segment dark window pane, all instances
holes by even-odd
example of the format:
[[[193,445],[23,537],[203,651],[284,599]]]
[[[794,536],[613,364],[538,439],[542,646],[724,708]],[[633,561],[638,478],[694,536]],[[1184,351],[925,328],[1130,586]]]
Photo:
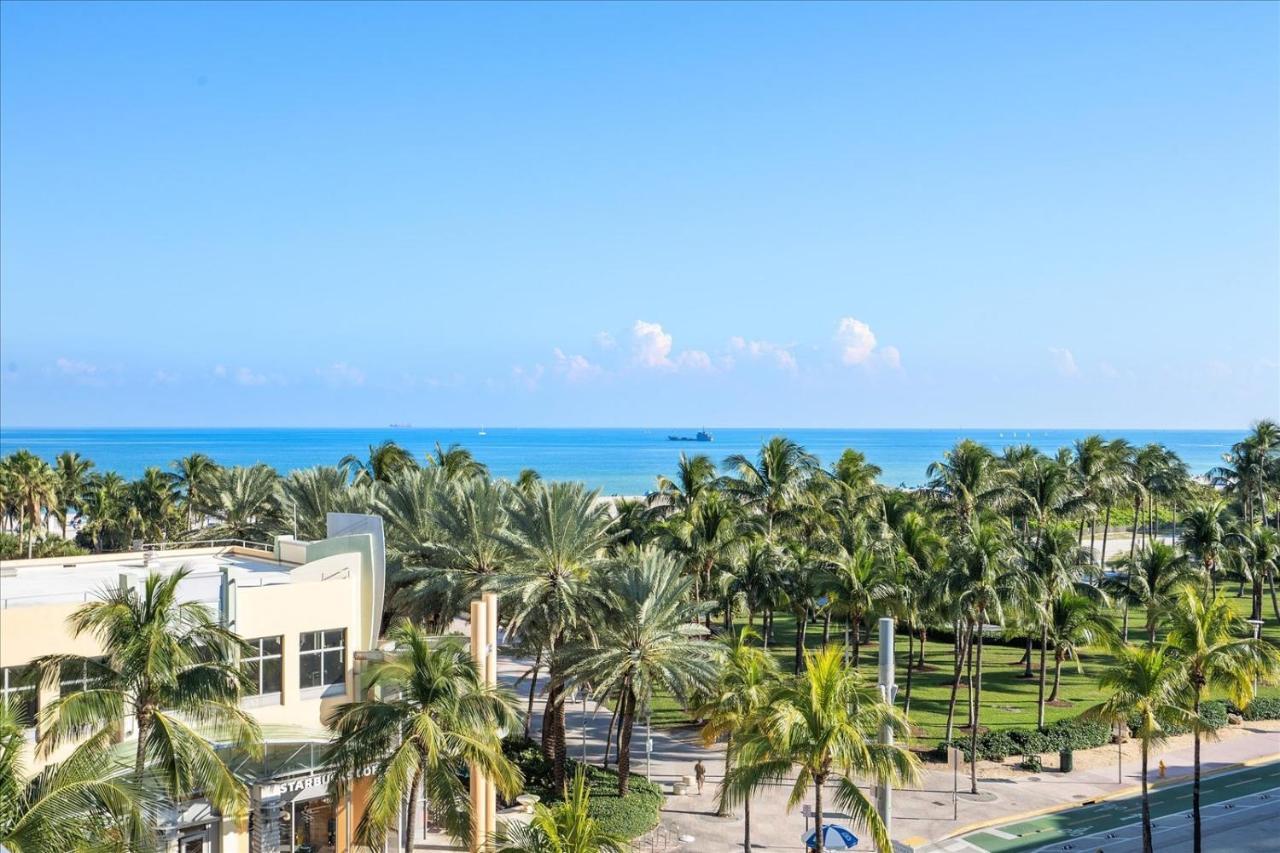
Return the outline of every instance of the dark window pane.
[[[324,632],[324,645],[329,648],[340,647],[344,646],[344,630],[332,630]]]
[[[244,669],[246,676],[250,683],[249,691],[249,695],[256,695],[262,692],[259,688],[260,668],[259,662],[255,660],[250,660],[245,662]]]
[[[300,650],[305,652],[317,648],[320,640],[320,632],[307,632],[300,635]]]
[[[277,693],[281,691],[282,679],[282,663],[280,657],[263,661],[261,668],[261,693]]]
[[[29,727],[34,726],[38,710],[38,695],[36,690],[32,688],[24,688],[12,694],[12,698],[17,704],[24,726]]]
[[[299,658],[300,687],[304,688],[322,686],[321,661],[321,654],[303,654]]]
[[[63,661],[60,666],[60,678],[62,682],[75,681],[82,681],[85,675],[85,666],[84,661],[76,660]]]
[[[277,636],[262,638],[261,645],[261,653],[265,656],[281,654],[281,638]]]
[[[340,651],[331,651],[323,653],[324,663],[324,678],[326,684],[335,684],[345,682],[344,654]]]

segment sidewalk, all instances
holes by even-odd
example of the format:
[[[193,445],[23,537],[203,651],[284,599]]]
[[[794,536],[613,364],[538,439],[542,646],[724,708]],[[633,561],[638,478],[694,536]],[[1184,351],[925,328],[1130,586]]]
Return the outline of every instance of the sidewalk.
[[[1061,775],[1049,760],[1043,773],[1027,773],[1006,765],[979,763],[979,791],[996,796],[990,803],[966,800],[968,786],[967,764],[960,767],[958,817],[953,819],[952,771],[927,769],[920,789],[894,791],[893,839],[924,850],[929,842],[1035,814],[1127,793],[1140,783],[1135,741],[1126,744],[1123,781],[1118,780],[1114,746],[1077,754],[1077,771]],[[693,774],[693,765],[700,757],[708,771],[703,795],[667,796],[661,821],[671,841],[656,841],[653,850],[722,852],[742,850],[743,821],[741,808],[732,818],[715,816],[715,792],[724,772],[724,746],[704,747],[693,729],[657,729],[652,732],[653,750],[646,763],[644,724],[637,723],[632,748],[632,770],[639,775],[648,775],[670,792],[670,783]],[[803,851],[800,838],[807,825],[799,807],[789,813],[786,807],[790,784],[764,790],[751,801],[752,844],[770,851]],[[1223,740],[1202,742],[1202,772],[1207,773],[1253,759],[1280,753],[1280,722],[1247,722]],[[585,752],[588,762],[600,764],[611,711],[590,701],[572,702],[566,704],[566,724],[569,753],[576,760],[583,758],[585,720]],[[1182,736],[1150,757],[1152,781],[1161,758],[1166,762],[1166,784],[1191,773],[1192,749],[1189,736]],[[499,658],[499,681],[511,687],[530,662]],[[541,723],[541,699],[536,700],[531,731],[536,739]],[[522,709],[527,702],[528,680],[516,687]],[[673,840],[682,835],[693,835],[694,841],[681,844]],[[862,842],[857,849],[874,849],[857,829]],[[841,822],[848,816],[829,812],[828,819]],[[545,682],[545,669],[538,680],[539,694]]]

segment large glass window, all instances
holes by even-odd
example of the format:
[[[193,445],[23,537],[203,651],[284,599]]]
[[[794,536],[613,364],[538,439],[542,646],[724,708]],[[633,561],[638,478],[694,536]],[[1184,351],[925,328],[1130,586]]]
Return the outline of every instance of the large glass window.
[[[281,692],[282,676],[282,636],[272,636],[246,640],[252,651],[241,660],[247,675],[252,685],[250,695],[263,695]]]
[[[60,668],[60,693],[63,697],[95,687],[103,679],[103,658],[84,658],[83,659],[64,661]]]
[[[304,689],[345,683],[345,628],[304,633],[300,635],[300,652],[299,659],[300,687]]]
[[[30,666],[3,667],[0,677],[0,700],[8,705],[17,709],[25,726],[34,727],[38,708],[38,693],[35,674]]]

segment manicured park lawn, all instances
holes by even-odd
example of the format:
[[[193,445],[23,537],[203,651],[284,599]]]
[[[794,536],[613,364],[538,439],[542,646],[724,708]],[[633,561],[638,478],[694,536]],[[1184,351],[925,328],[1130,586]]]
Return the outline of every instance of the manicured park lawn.
[[[1035,727],[1037,715],[1038,678],[1023,679],[1024,665],[1018,664],[1024,648],[987,643],[984,647],[981,724],[987,728]],[[914,671],[910,718],[917,730],[916,747],[932,748],[944,735],[953,666],[952,646],[949,638],[941,642],[930,640],[926,648],[926,669]],[[1098,648],[1083,656],[1084,673],[1079,673],[1073,663],[1064,661],[1059,704],[1046,707],[1046,722],[1074,716],[1102,699],[1096,676],[1111,660],[1106,651]],[[774,638],[770,645],[785,673],[793,671],[795,619],[779,612],[775,618]],[[664,726],[686,725],[693,722],[672,696],[656,697],[653,710],[653,725]],[[862,643],[860,671],[868,681],[875,682],[878,651],[873,629],[870,641]],[[907,638],[899,632],[897,643],[898,704],[900,708],[905,694]],[[1280,627],[1265,599],[1263,636],[1280,645]],[[1130,641],[1143,641],[1145,618],[1141,611],[1129,612]],[[1243,617],[1249,615],[1248,589],[1244,597],[1235,597],[1236,585],[1226,584],[1224,592]],[[963,726],[967,719],[965,690],[962,682],[957,698],[956,725]],[[821,644],[821,624],[808,631],[807,646],[814,649]],[[1047,659],[1049,667],[1046,697],[1052,689],[1052,648]],[[1263,687],[1263,696],[1280,696],[1280,686]],[[833,626],[831,639],[836,642],[842,633]],[[1121,623],[1118,610],[1114,618]],[[745,616],[737,624],[745,625]],[[1033,662],[1038,663],[1038,649]]]

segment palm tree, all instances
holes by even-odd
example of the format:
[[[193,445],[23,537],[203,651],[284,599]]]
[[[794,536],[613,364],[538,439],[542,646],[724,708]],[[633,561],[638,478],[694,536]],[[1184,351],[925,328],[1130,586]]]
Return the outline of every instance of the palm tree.
[[[339,705],[329,722],[335,736],[326,758],[341,787],[348,785],[372,763],[374,772],[364,813],[355,830],[356,843],[378,847],[398,820],[403,805],[407,804],[404,852],[411,852],[417,792],[421,789],[434,815],[452,836],[467,842],[471,837],[469,799],[458,772],[465,764],[480,769],[506,798],[515,795],[523,785],[519,770],[502,754],[500,730],[512,731],[519,723],[514,697],[504,689],[485,685],[476,664],[458,637],[435,638],[405,619],[387,634],[395,649],[369,665],[367,685],[373,697]]]
[[[511,821],[504,825],[494,840],[497,853],[623,853],[630,847],[624,838],[610,833],[590,814],[589,803],[590,797],[586,779],[586,769],[580,765],[575,772],[572,787],[566,790],[564,800],[551,806],[535,804],[533,817],[528,824]]]
[[[709,491],[687,512],[672,516],[662,525],[663,539],[669,550],[680,557],[693,581],[693,598],[698,602],[712,596],[712,577],[714,569],[725,561],[729,555],[739,548],[742,540],[743,529],[739,522],[738,506],[717,492]],[[710,612],[708,608],[707,617],[709,628]]]
[[[1087,513],[1090,527],[1089,552],[1094,555],[1095,532],[1098,508],[1104,503],[1109,503],[1112,492],[1114,472],[1113,457],[1108,442],[1099,435],[1094,434],[1074,442],[1074,455],[1073,468]],[[1083,539],[1084,514],[1080,520],[1080,535]]]
[[[417,466],[412,454],[392,440],[387,440],[377,445],[370,445],[368,449],[368,458],[364,461],[352,454],[342,457],[338,466],[353,473],[355,482],[361,483],[381,483],[390,480],[393,474],[399,471]]]
[[[1045,723],[1046,656],[1052,620],[1045,617],[1053,612],[1055,604],[1062,594],[1069,591],[1088,598],[1097,590],[1082,579],[1082,570],[1090,564],[1090,555],[1080,544],[1077,534],[1068,524],[1059,523],[1055,525],[1039,525],[1036,539],[1027,553],[1027,567],[1038,582],[1040,594],[1039,606],[1031,615],[1041,625],[1037,725],[1042,728]],[[1057,671],[1055,671],[1054,695],[1048,699],[1056,699],[1057,685]],[[1030,656],[1026,662],[1030,667]]]
[[[700,454],[691,457],[681,452],[677,465],[676,475],[672,478],[659,475],[657,490],[648,496],[648,502],[654,514],[658,517],[683,516],[686,520],[691,516],[693,508],[703,494],[712,490],[716,477],[716,468],[710,457]]]
[[[726,775],[720,794],[723,808],[743,803],[752,792],[764,785],[778,783],[796,771],[788,806],[794,809],[812,788],[818,853],[823,850],[824,790],[829,781],[835,781],[834,804],[850,815],[853,823],[866,827],[882,852],[892,849],[886,828],[872,801],[858,788],[857,778],[864,778],[879,786],[909,784],[919,773],[917,758],[904,746],[879,743],[882,727],[904,737],[907,732],[906,718],[872,689],[863,685],[856,672],[843,665],[843,650],[835,645],[819,651],[808,653],[803,673],[773,689],[767,704],[751,727],[741,733],[734,767]]]
[[[1143,853],[1153,853],[1150,805],[1148,786],[1148,767],[1151,748],[1164,742],[1168,736],[1166,727],[1171,723],[1183,723],[1191,716],[1178,704],[1186,685],[1185,670],[1165,647],[1152,645],[1140,646],[1120,645],[1116,651],[1117,661],[1105,670],[1100,679],[1100,685],[1113,691],[1111,697],[1087,711],[1088,715],[1118,726],[1126,725],[1136,718],[1139,723],[1133,733],[1141,741],[1141,768]]]
[[[1052,691],[1048,698],[1049,703],[1058,701],[1062,663],[1066,660],[1075,661],[1077,671],[1084,672],[1079,658],[1084,648],[1101,644],[1113,647],[1118,636],[1114,622],[1106,612],[1106,598],[1089,595],[1073,589],[1061,591],[1052,602],[1048,614],[1048,637],[1054,647],[1054,674]]]
[[[1276,452],[1280,445],[1280,427],[1274,421],[1264,420],[1255,425],[1249,436],[1233,445],[1230,452],[1223,456],[1224,464],[1211,470],[1209,476],[1211,483],[1222,488],[1229,494],[1238,495],[1246,522],[1252,523],[1259,514],[1266,518],[1266,495],[1269,480],[1273,477],[1276,463]]]
[[[165,537],[170,528],[175,506],[173,485],[170,477],[157,467],[149,467],[144,470],[142,477],[129,484],[129,501],[133,517],[136,521],[138,536],[144,540],[157,541]]]
[[[246,540],[269,541],[286,527],[279,497],[277,473],[264,463],[251,466],[220,469],[218,477],[218,487],[212,498],[210,513],[216,520],[215,526],[197,530],[195,535],[202,539],[232,538]]]
[[[140,590],[129,586],[107,591],[74,612],[68,621],[74,636],[93,635],[105,656],[93,660],[74,655],[51,655],[33,662],[44,683],[55,682],[64,666],[84,667],[97,675],[93,687],[58,697],[42,711],[39,749],[46,753],[89,731],[121,731],[127,718],[135,721],[134,783],[140,785],[150,767],[171,799],[187,798],[199,789],[224,814],[243,815],[248,804],[248,791],[215,749],[214,743],[231,743],[254,758],[262,752],[257,722],[239,707],[239,699],[248,681],[236,658],[249,647],[232,632],[223,627],[204,604],[180,599],[179,586],[190,573],[185,567],[167,575],[149,573]]]
[[[26,529],[28,558],[33,555],[36,532],[43,508],[52,507],[57,502],[56,479],[53,469],[42,459],[26,450],[17,450],[4,460],[10,487],[14,495],[19,512],[19,533]]]
[[[1184,585],[1180,589],[1170,616],[1170,626],[1166,640],[1168,648],[1185,669],[1185,676],[1192,692],[1193,765],[1192,808],[1194,824],[1194,851],[1201,851],[1200,779],[1200,751],[1202,726],[1199,719],[1204,690],[1210,687],[1228,695],[1239,707],[1247,707],[1253,697],[1256,679],[1270,680],[1280,673],[1280,653],[1270,644],[1253,638],[1245,622],[1218,592],[1207,598],[1193,585]]]
[[[1097,556],[1097,563],[1100,567],[1106,563],[1106,551],[1112,511],[1117,500],[1121,499],[1132,493],[1135,487],[1136,468],[1135,449],[1126,439],[1118,438],[1107,443],[1104,461],[1103,482],[1099,495],[1100,501],[1104,511],[1104,524],[1100,551]]]
[[[438,469],[412,467],[398,470],[385,482],[376,484],[373,505],[385,520],[389,564],[399,566],[425,563],[430,560],[433,548],[440,538],[436,523],[436,507],[447,489],[442,474]]]
[[[1144,608],[1147,642],[1154,645],[1161,618],[1166,618],[1174,596],[1179,586],[1197,579],[1199,575],[1186,554],[1179,553],[1170,545],[1153,540],[1142,548],[1132,563],[1126,557],[1117,564],[1127,571],[1122,579],[1118,576],[1105,578],[1102,587],[1114,596],[1122,597],[1129,606]]]
[[[1028,587],[1033,582],[1017,563],[1006,537],[1006,529],[993,521],[978,519],[954,544],[952,558],[943,582],[950,597],[976,631],[976,677],[973,683],[973,715],[970,734],[971,793],[977,794],[976,747],[980,726],[983,642],[988,617],[1003,622],[1005,606],[1016,607],[1029,598]]]
[[[766,707],[772,693],[780,683],[780,675],[776,659],[766,651],[750,644],[757,635],[749,628],[743,628],[739,633],[722,635],[715,650],[720,672],[713,685],[704,695],[702,703],[694,713],[705,721],[702,731],[704,745],[711,746],[723,737],[726,741],[726,772],[731,769],[735,760],[738,743],[734,737],[735,733],[749,730]],[[748,793],[743,799],[744,817],[744,851],[751,852],[750,823],[750,797]],[[720,816],[728,816],[721,799]]]
[[[0,702],[0,848],[17,853],[41,853],[58,850],[83,850],[93,843],[93,850],[148,849],[152,840],[147,818],[153,804],[145,791],[134,784],[126,766],[114,760],[110,752],[111,732],[103,730],[85,740],[62,762],[47,765],[40,773],[29,779],[23,758],[27,745],[26,731],[35,721],[24,719],[14,705]]]
[[[896,578],[892,562],[883,558],[864,545],[851,552],[843,549],[828,561],[824,561],[819,584],[830,596],[829,610],[846,619],[846,643],[850,644],[851,662],[854,669],[858,668],[862,624],[865,617],[874,612],[892,597]]]
[[[744,550],[731,561],[730,567],[722,576],[722,583],[726,594],[734,599],[740,597],[747,611],[748,626],[754,628],[756,614],[762,614],[761,634],[765,648],[769,647],[772,631],[772,611],[780,605],[783,582],[782,566],[783,558],[778,549],[768,544],[761,537],[746,541]]]
[[[978,509],[995,506],[1008,496],[1011,488],[1009,471],[1001,468],[989,449],[969,439],[960,440],[951,450],[945,452],[942,460],[931,463],[926,471],[930,479],[928,488],[951,512],[961,526],[968,524]]]
[[[82,498],[82,513],[88,520],[83,529],[92,539],[95,550],[101,551],[118,547],[125,530],[128,499],[128,491],[126,482],[116,472],[107,472],[91,475]]]
[[[58,520],[64,536],[68,535],[69,510],[77,510],[77,516],[82,505],[82,496],[87,484],[89,474],[95,463],[74,451],[67,451],[58,455],[55,461],[55,483],[56,501],[54,513]]]
[[[174,461],[171,466],[174,470],[171,476],[182,497],[182,504],[187,513],[189,529],[203,525],[203,518],[210,510],[218,485],[219,466],[210,457],[203,453],[196,452]]]
[[[790,506],[807,480],[818,470],[818,460],[792,440],[782,437],[774,437],[763,445],[754,461],[741,454],[735,454],[725,459],[723,467],[731,472],[723,481],[724,489],[763,519],[764,535],[767,541],[773,542],[775,529],[785,517]]]
[[[1259,523],[1248,526],[1242,526],[1227,532],[1226,541],[1230,548],[1227,557],[1241,573],[1242,578],[1252,583],[1251,620],[1262,620],[1262,601],[1264,584],[1269,585],[1274,615],[1280,621],[1280,604],[1277,600],[1275,585],[1275,576],[1280,565],[1280,533]]]
[[[317,466],[311,468],[296,470],[280,481],[281,507],[285,519],[292,521],[294,535],[306,540],[318,540],[327,537],[327,513],[339,510],[344,495],[348,490],[348,475],[342,468],[328,466]]]
[[[595,576],[611,538],[611,521],[605,505],[597,500],[599,494],[576,483],[553,483],[524,493],[515,492],[507,527],[500,536],[513,553],[510,568],[495,578],[495,585],[503,596],[505,610],[511,614],[508,635],[530,632],[537,636],[548,658],[548,685],[543,717],[542,740],[543,755],[552,763],[555,784],[564,784],[566,757],[563,711],[565,659],[561,651],[579,629],[589,636],[593,627],[585,620],[596,611],[600,598]]]
[[[597,697],[603,698],[616,692],[619,696],[619,747],[617,767],[619,797],[625,797],[629,791],[630,747],[637,709],[649,706],[654,695],[661,689],[686,700],[698,688],[710,683],[715,675],[707,644],[694,639],[707,633],[698,623],[699,606],[690,600],[691,582],[671,556],[655,549],[645,549],[609,571],[604,592],[604,605],[594,641],[566,649],[566,658],[572,662],[565,673],[570,679],[592,686]]]
[[[1184,520],[1184,529],[1181,539],[1182,547],[1197,559],[1203,568],[1211,585],[1216,589],[1216,570],[1227,550],[1226,536],[1227,532],[1226,513],[1226,504],[1220,500],[1213,500],[1192,509]]]
[[[438,468],[444,473],[445,479],[451,482],[477,478],[487,478],[489,472],[487,466],[477,460],[471,452],[457,443],[451,444],[447,449],[436,441],[433,453],[429,453],[426,458],[428,467]]]

